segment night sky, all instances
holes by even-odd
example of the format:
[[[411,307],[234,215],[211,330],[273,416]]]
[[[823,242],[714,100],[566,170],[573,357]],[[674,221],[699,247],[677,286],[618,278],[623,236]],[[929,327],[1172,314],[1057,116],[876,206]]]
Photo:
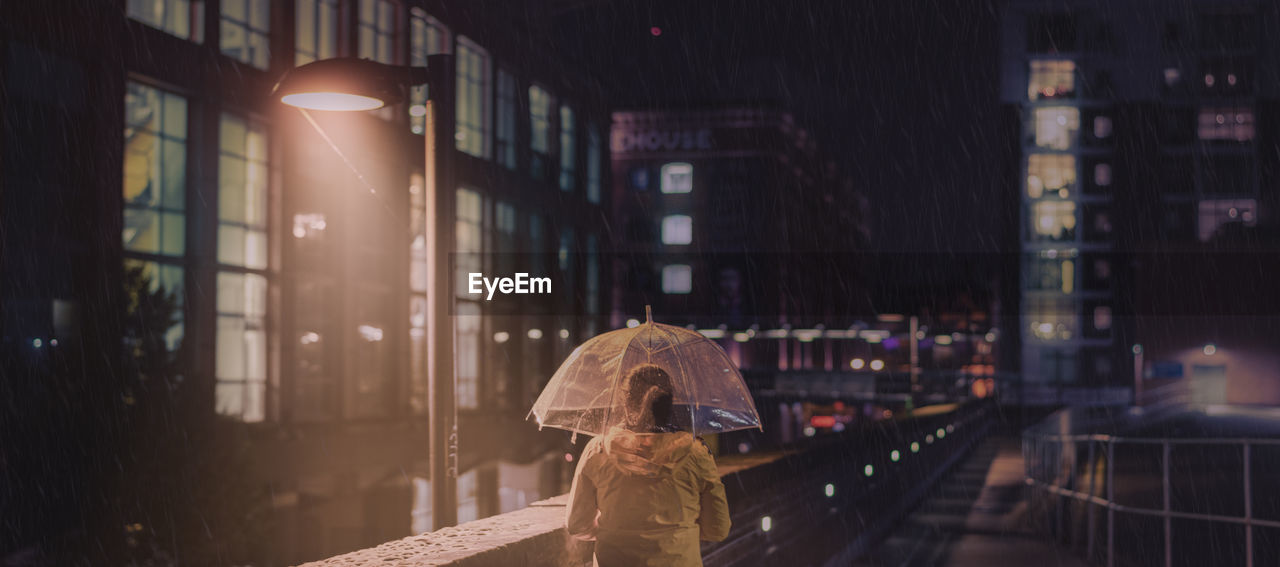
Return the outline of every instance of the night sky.
[[[1013,133],[1001,126],[997,95],[998,13],[992,1],[955,3],[921,0],[886,2],[844,1],[793,2],[716,0],[691,2],[678,1],[579,3],[556,18],[556,36],[567,52],[583,54],[582,63],[615,87],[617,107],[774,99],[790,109],[802,126],[817,134],[822,151],[853,177],[856,187],[867,196],[874,249],[887,252],[922,252],[935,261],[958,252],[994,252],[1002,247],[997,229],[1008,221],[994,204],[1007,175],[998,150]]]

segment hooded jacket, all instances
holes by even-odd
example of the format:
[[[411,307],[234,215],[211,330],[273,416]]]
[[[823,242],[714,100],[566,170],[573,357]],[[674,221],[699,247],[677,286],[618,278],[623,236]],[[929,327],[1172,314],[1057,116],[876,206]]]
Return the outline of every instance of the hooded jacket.
[[[595,558],[597,566],[702,566],[699,540],[721,541],[728,535],[730,521],[724,489],[709,451],[689,433],[637,433],[616,427],[588,443],[578,464],[567,508],[567,530],[575,538],[596,541]]]

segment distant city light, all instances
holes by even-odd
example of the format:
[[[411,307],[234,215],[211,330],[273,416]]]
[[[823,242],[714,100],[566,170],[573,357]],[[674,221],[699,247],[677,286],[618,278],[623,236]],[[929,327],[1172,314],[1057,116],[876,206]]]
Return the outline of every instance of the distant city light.
[[[867,477],[871,477],[874,473],[874,469],[871,464],[867,464],[864,468],[864,475]]]
[[[1203,353],[1210,356],[1215,354],[1217,352],[1216,345],[1210,343],[1203,346]]]
[[[995,342],[997,337],[995,333],[993,332],[988,332],[985,336],[985,340],[988,342]]]
[[[426,109],[424,105],[414,105],[409,108],[409,113],[411,116],[418,117],[425,116],[426,112]]]
[[[953,433],[955,428],[954,424],[950,424],[945,427],[947,433]]]
[[[914,453],[918,453],[920,449],[920,446],[918,442],[913,442],[910,447],[911,452]]]
[[[936,432],[937,438],[940,439],[945,438],[946,432],[943,428],[939,428]]]
[[[761,530],[766,533],[772,529],[772,518],[769,516],[764,516],[761,520]]]
[[[640,322],[636,319],[629,319],[625,325],[629,328],[634,328],[639,326]]]
[[[901,455],[899,451],[897,450],[893,450],[890,454],[891,461],[896,462],[900,461]]]
[[[371,342],[377,342],[383,340],[383,329],[369,325],[358,325],[358,331],[364,340]]]
[[[852,369],[856,370],[860,370],[865,367],[865,361],[860,358],[854,358],[850,363]]]
[[[750,335],[745,332],[737,332],[739,333],[734,333],[733,338],[736,342],[746,342],[750,340]]]
[[[744,454],[750,452],[751,446],[745,442],[741,442],[738,446],[738,450],[740,454]]]
[[[1136,344],[1132,347],[1132,351],[1134,355],[1139,355],[1143,353],[1143,346],[1140,344]]]
[[[935,337],[935,342],[937,345],[944,346],[951,345],[953,341],[952,337],[949,335],[939,335]]]
[[[872,370],[878,371],[883,369],[885,365],[884,361],[878,359],[872,361],[870,366]]]
[[[493,334],[493,338],[494,342],[500,344],[504,343],[508,341],[510,337],[509,333],[505,331],[499,331]]]
[[[43,344],[43,341],[39,338],[34,338],[32,341],[32,346],[35,348],[41,348]]]
[[[58,340],[56,339],[51,339],[49,342],[50,346],[54,347],[58,346]]]
[[[561,329],[559,332],[559,337],[562,339],[568,339],[570,335],[570,332],[566,329]]]
[[[829,498],[834,496],[835,488],[833,484],[829,483],[825,485],[824,491],[825,495]]]
[[[540,329],[535,328],[528,330],[527,335],[529,339],[535,340],[542,339],[543,333]]]
[[[564,457],[567,462],[572,462],[574,461],[574,457],[572,453],[565,453]]]
[[[306,332],[299,337],[300,344],[305,345],[314,344],[319,342],[321,338],[319,334],[315,332]]]
[[[925,440],[927,445],[928,444],[932,444],[933,443],[935,439],[933,435],[931,434],[927,435]]]
[[[804,435],[807,437],[812,437],[816,435],[816,429],[811,426],[806,426],[803,430]]]
[[[652,36],[657,37],[662,34],[662,29],[657,26],[652,26],[649,31]]]

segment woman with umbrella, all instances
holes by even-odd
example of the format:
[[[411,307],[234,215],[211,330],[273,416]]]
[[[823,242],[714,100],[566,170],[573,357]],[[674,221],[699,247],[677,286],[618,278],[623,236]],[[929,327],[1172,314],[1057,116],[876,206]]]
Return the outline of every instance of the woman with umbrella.
[[[699,540],[720,541],[728,535],[729,518],[725,495],[711,454],[695,435],[761,428],[757,411],[739,371],[719,345],[693,330],[655,323],[647,312],[646,323],[593,337],[574,350],[549,381],[530,412],[538,424],[596,436],[584,450],[574,478],[567,515],[567,530],[576,538],[596,541],[596,565],[701,565]]]
[[[595,562],[602,566],[625,565],[702,566],[699,540],[720,541],[728,535],[730,522],[725,492],[708,449],[688,432],[679,431],[672,421],[673,392],[670,376],[661,367],[646,364],[635,368],[624,378],[624,426],[614,426],[603,436],[594,438],[584,449],[573,481],[567,513],[567,530],[576,538],[596,541]]]

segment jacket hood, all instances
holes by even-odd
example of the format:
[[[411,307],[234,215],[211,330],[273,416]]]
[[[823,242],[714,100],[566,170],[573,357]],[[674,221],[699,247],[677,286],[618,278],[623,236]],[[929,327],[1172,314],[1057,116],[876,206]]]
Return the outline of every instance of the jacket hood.
[[[602,442],[605,454],[611,462],[628,474],[649,477],[656,477],[673,472],[679,463],[691,455],[694,444],[694,438],[689,432],[663,433],[638,433],[617,427],[613,427],[606,434]]]

